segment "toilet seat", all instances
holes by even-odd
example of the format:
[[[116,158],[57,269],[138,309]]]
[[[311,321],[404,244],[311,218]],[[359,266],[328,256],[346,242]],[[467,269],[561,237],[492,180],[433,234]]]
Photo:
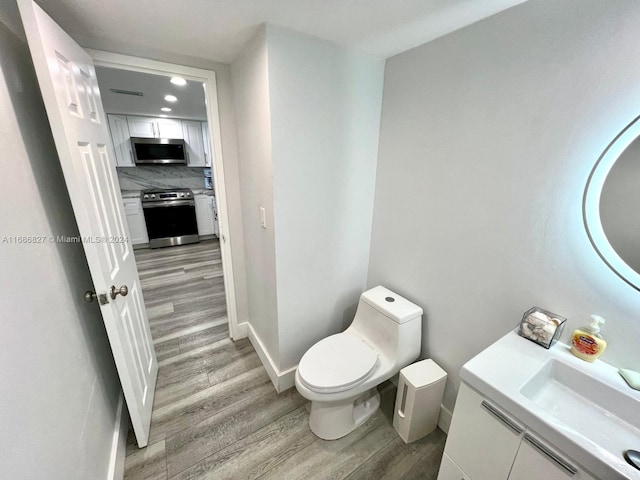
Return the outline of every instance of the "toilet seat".
[[[347,390],[363,382],[375,368],[378,362],[378,354],[359,338],[347,333],[341,333],[325,338],[310,348],[302,358],[298,366],[299,378],[306,387],[314,391],[329,393]]]

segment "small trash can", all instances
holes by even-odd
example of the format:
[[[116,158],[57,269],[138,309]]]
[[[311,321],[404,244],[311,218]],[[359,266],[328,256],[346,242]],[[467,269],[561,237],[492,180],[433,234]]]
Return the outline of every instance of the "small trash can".
[[[426,359],[407,366],[400,371],[393,423],[394,427],[405,443],[410,443],[423,437],[435,430],[438,420],[447,376],[446,372],[431,359]]]

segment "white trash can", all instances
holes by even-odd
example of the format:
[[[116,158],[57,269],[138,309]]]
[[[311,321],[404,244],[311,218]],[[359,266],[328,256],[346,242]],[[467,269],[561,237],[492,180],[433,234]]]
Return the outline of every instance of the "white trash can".
[[[447,376],[446,372],[431,359],[426,359],[407,366],[400,371],[393,423],[394,427],[405,443],[410,443],[423,437],[435,430],[438,420]]]

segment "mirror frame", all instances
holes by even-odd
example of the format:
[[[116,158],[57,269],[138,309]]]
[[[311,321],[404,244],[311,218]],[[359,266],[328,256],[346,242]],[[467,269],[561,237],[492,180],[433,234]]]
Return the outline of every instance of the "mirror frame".
[[[598,159],[589,176],[585,188],[582,209],[585,228],[590,241],[598,254],[610,269],[624,281],[636,290],[640,290],[640,273],[631,268],[618,254],[611,245],[607,238],[603,228],[600,216],[600,202],[602,190],[607,177],[614,164],[631,143],[640,137],[640,116],[638,116],[621,131],[609,144]]]

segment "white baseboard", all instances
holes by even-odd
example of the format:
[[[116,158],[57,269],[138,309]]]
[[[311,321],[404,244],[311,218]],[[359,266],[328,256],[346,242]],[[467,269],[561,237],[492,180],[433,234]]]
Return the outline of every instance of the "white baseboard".
[[[107,480],[122,480],[124,476],[124,468],[126,452],[126,444],[128,432],[128,412],[124,404],[124,395],[121,393],[119,398],[114,429]]]
[[[438,422],[438,426],[444,433],[448,434],[452,418],[452,412],[442,405],[441,405],[440,409],[440,413]]]
[[[249,339],[260,359],[277,392],[280,393],[294,386],[295,384],[295,375],[296,367],[293,367],[282,372],[278,369],[272,359],[261,340],[256,334],[253,328],[250,324],[242,324],[247,326]]]
[[[249,329],[249,325],[246,321],[242,323],[238,324],[235,327],[232,338],[234,340],[239,340],[248,336]]]

